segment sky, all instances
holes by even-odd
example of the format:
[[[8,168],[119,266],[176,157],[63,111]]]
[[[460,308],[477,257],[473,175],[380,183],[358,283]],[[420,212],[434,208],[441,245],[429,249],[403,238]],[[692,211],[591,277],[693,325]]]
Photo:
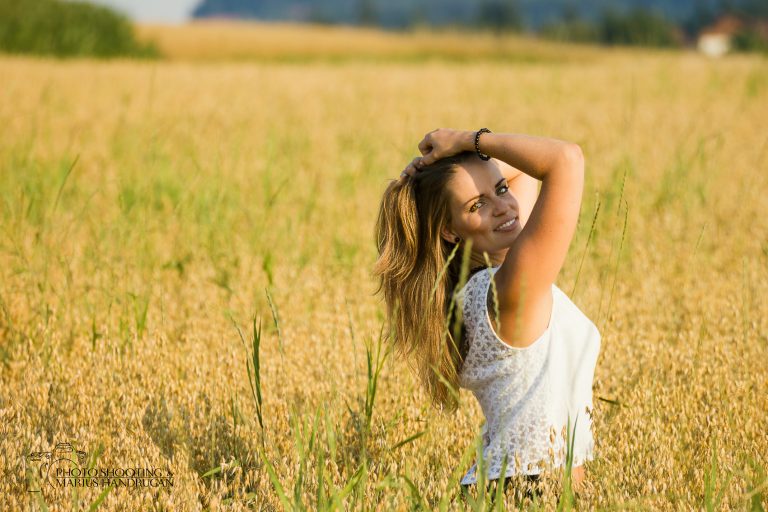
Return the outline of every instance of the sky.
[[[166,23],[181,23],[189,19],[189,14],[201,0],[87,0],[91,3],[108,6],[127,15],[133,20],[141,22]]]

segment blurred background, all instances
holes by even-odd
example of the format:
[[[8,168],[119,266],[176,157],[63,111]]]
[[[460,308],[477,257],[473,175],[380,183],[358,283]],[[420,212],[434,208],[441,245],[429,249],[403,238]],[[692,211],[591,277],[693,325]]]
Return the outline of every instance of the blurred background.
[[[465,510],[455,499],[458,480],[472,464],[483,414],[468,389],[453,417],[437,411],[404,361],[379,350],[386,316],[371,270],[378,256],[373,232],[382,192],[418,152],[416,145],[427,131],[440,127],[537,134],[577,142],[588,159],[579,222],[557,284],[599,329],[603,339],[594,382],[596,460],[587,466],[588,485],[579,502],[584,510],[765,510],[768,506],[768,393],[768,210],[768,133],[767,0],[528,1],[524,0],[102,0],[98,4],[52,0],[0,0],[0,471],[0,511],[45,508],[119,510],[411,510]],[[174,488],[139,491],[77,488],[34,498],[22,460],[26,453],[52,451],[61,441],[98,457],[97,467],[168,466],[176,477]],[[562,510],[556,494],[548,493],[542,508]]]
[[[218,35],[224,22],[241,22],[237,30],[242,38],[243,22],[269,22],[310,24],[316,27],[336,26],[378,28],[391,32],[436,31],[484,31],[498,35],[514,33],[534,38],[603,45],[627,45],[695,49],[708,55],[719,56],[732,52],[768,52],[768,2],[761,0],[584,0],[479,0],[471,2],[460,0],[287,0],[174,0],[159,2],[148,0],[95,0],[91,3],[57,0],[0,0],[0,50],[7,52],[107,56],[121,55],[191,57],[189,52],[179,53],[169,39],[168,29],[160,33],[155,25],[194,26],[200,28],[216,24]],[[232,49],[224,45],[218,54],[214,48],[201,53],[206,57],[231,56]],[[304,40],[307,52],[313,55],[311,37]],[[265,57],[265,51],[254,48],[250,55]],[[248,49],[240,47],[236,56],[249,56]],[[138,32],[131,29],[131,22],[141,24]],[[296,35],[288,31],[286,37]],[[346,53],[355,53],[352,47]]]

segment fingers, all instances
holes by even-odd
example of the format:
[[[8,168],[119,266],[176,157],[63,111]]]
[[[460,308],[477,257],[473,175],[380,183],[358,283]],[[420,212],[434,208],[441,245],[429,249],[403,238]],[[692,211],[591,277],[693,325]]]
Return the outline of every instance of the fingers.
[[[422,167],[432,164],[438,159],[437,151],[434,145],[433,133],[437,132],[440,129],[436,129],[426,134],[422,140],[418,145],[418,148],[422,155],[413,159],[400,174],[401,179],[409,176],[413,176],[415,173],[420,171]]]
[[[438,159],[434,152],[429,153],[422,157],[417,157],[412,160],[400,174],[400,178],[404,178],[407,176],[413,177],[416,173],[421,171],[423,167],[427,166],[433,163]]]
[[[428,132],[422,140],[418,145],[418,148],[422,155],[424,155],[431,151],[433,147],[433,142],[431,136],[433,132]]]
[[[438,158],[436,152],[436,151],[433,150],[422,157],[419,163],[421,167],[425,166],[430,165],[439,159]]]
[[[406,167],[401,173],[399,177],[404,178],[407,176],[411,176],[412,177],[415,173],[419,171],[421,166],[422,166],[420,162],[422,157],[415,157]]]

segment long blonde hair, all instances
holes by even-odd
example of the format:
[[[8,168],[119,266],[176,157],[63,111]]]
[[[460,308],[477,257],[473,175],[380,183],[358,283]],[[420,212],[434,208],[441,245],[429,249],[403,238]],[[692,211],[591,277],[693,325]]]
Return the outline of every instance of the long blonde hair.
[[[441,159],[423,168],[412,176],[392,181],[384,192],[380,205],[375,234],[379,256],[373,271],[381,279],[376,293],[383,293],[387,309],[388,326],[386,338],[409,363],[420,379],[437,408],[452,413],[458,408],[459,373],[466,351],[461,311],[451,300],[459,282],[466,277],[467,258],[457,254],[458,244],[449,242],[441,237],[441,229],[451,221],[448,184],[454,175],[456,166],[476,156],[474,152],[465,152]]]

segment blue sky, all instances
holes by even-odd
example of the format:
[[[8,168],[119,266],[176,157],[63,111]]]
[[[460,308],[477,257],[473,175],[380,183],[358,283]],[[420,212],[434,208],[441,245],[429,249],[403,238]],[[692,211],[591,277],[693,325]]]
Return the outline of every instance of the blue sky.
[[[189,14],[193,9],[202,0],[87,0],[91,3],[109,6],[127,15],[134,20],[141,22],[170,23],[180,23],[185,21],[189,18]]]

